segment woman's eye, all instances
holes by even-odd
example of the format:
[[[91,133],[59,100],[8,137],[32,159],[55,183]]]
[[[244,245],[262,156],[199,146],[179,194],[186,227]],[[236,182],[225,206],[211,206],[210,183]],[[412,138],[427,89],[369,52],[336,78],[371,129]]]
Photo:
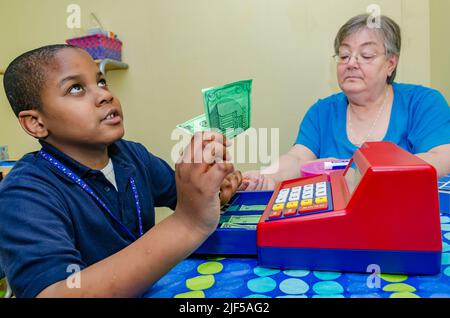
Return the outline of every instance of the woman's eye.
[[[99,79],[98,86],[101,87],[107,87],[107,84],[105,79],[101,79],[100,81]]]
[[[83,91],[83,89],[81,85],[77,84],[70,86],[69,93],[72,94],[77,94]]]
[[[370,59],[376,56],[376,54],[372,53],[363,53],[361,54],[362,58],[366,59]]]

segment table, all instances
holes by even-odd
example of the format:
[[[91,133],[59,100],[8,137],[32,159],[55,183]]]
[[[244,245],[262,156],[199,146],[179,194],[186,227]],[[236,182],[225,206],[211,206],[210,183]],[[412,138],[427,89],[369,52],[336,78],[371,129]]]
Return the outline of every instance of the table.
[[[441,274],[433,276],[416,276],[364,273],[347,273],[301,270],[279,270],[259,267],[256,258],[205,258],[191,257],[180,263],[158,281],[143,296],[149,298],[271,298],[275,297],[328,298],[450,298],[450,215],[441,215],[441,225],[443,246]]]

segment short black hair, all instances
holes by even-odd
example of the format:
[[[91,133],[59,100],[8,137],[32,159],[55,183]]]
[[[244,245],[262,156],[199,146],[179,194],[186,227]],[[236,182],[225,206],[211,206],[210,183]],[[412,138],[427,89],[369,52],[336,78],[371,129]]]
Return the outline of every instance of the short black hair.
[[[53,63],[55,56],[61,49],[72,48],[78,48],[74,46],[65,44],[55,44],[41,47],[27,52],[17,57],[10,63],[5,72],[3,82],[6,95],[11,106],[17,118],[21,111],[42,108],[41,94],[41,90],[46,80],[47,67]]]

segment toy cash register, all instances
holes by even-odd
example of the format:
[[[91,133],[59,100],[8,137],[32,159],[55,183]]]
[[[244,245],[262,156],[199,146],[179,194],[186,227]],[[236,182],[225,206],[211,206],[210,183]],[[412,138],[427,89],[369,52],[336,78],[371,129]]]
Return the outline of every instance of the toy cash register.
[[[442,246],[436,172],[432,166],[390,142],[368,142],[355,152],[352,159],[344,171],[331,175],[328,182],[326,175],[283,181],[273,194],[257,226],[257,248],[258,262],[262,266],[291,269],[307,269],[360,272],[366,272],[369,265],[374,264],[378,265],[382,273],[427,274],[435,274],[440,272]]]

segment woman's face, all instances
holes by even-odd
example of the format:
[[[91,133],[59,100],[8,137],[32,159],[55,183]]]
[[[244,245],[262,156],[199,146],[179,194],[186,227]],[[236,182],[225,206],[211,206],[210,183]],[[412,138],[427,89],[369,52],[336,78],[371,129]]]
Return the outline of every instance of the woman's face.
[[[340,46],[338,54],[343,61],[337,64],[337,73],[338,83],[340,87],[345,93],[356,94],[365,92],[369,93],[382,90],[386,83],[387,78],[393,73],[398,62],[398,56],[393,56],[388,59],[386,57],[384,44],[380,36],[376,31],[365,28],[346,37]],[[347,64],[346,57],[350,57]]]

